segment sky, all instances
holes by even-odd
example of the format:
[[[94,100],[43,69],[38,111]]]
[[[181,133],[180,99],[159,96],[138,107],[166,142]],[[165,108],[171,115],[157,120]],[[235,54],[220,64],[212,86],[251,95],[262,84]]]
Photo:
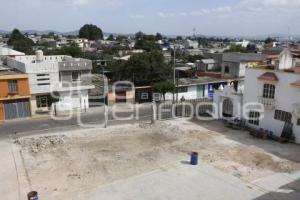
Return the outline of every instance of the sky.
[[[147,33],[154,33],[158,32],[170,35],[192,35],[195,28],[196,34],[231,36],[246,36],[263,35],[277,33],[287,34],[289,29],[291,34],[300,34],[300,0],[0,0],[1,5],[0,16],[0,30],[12,30],[14,27],[22,30],[52,30],[64,32],[77,30],[83,25],[87,23],[91,23],[100,27],[104,32],[115,33],[134,33],[140,31]]]

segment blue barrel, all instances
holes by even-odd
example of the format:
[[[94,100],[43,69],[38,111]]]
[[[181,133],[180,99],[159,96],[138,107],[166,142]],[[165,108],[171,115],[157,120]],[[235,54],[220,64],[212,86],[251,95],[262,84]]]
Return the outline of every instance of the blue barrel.
[[[190,161],[191,165],[198,165],[198,153],[196,152],[192,152],[191,157],[191,163]]]
[[[38,193],[36,191],[32,191],[27,194],[28,200],[38,200]]]

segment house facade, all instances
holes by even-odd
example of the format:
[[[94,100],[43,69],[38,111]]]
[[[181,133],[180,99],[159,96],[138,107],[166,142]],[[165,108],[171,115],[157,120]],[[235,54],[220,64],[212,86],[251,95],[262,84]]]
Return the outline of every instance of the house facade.
[[[251,53],[225,53],[223,54],[222,63],[222,76],[227,77],[243,77],[245,76],[246,68],[251,66],[256,65],[262,61],[263,60],[263,56],[259,54]]]
[[[23,118],[31,117],[30,98],[30,93],[28,81],[28,76],[19,72],[13,71],[6,68],[0,67],[0,121],[16,119]]]
[[[252,102],[257,102],[264,105],[264,114],[256,111],[251,111],[248,113],[253,119],[247,121],[247,125],[255,129],[260,129],[267,130],[275,135],[279,138],[289,127],[290,134],[293,134],[297,143],[300,143],[300,74],[295,72],[288,72],[281,70],[272,70],[261,68],[250,68],[246,70],[244,104]],[[262,119],[257,119],[263,114]]]
[[[92,63],[90,60],[73,58],[69,56],[60,55],[54,56],[43,56],[43,51],[37,51],[35,56],[17,56],[13,58],[7,58],[7,65],[24,73],[28,74],[31,98],[31,102],[32,114],[35,114],[53,111],[67,111],[75,109],[85,109],[89,108],[88,95],[88,91],[94,87],[91,83],[91,77]]]

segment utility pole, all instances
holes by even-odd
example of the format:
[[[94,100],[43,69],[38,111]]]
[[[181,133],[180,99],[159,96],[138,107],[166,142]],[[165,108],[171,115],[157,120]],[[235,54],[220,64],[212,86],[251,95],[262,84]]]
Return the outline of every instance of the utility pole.
[[[173,54],[174,59],[173,72],[173,81],[174,85],[173,96],[173,105],[175,102],[175,98],[176,84],[176,46],[174,43],[174,50],[173,52],[174,56]]]
[[[105,117],[104,115],[105,119],[104,128],[107,128],[108,120],[108,114],[106,102],[108,89],[107,82],[107,78],[105,77],[104,68],[105,67],[102,67],[102,71],[103,81],[104,85],[103,83],[104,97],[104,113]]]

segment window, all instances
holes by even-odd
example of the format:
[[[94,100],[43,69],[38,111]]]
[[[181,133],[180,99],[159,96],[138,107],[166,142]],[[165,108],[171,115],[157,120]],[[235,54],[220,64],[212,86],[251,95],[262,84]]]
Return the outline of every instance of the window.
[[[259,112],[251,111],[250,110],[249,117],[248,123],[249,122],[251,124],[258,126],[259,124],[260,113]]]
[[[178,93],[184,93],[188,92],[188,87],[178,87]]]
[[[230,69],[229,66],[225,66],[225,73],[228,73],[226,74],[230,73]]]
[[[81,79],[81,73],[79,72],[72,72],[72,81],[80,81]]]
[[[49,76],[49,74],[37,74],[38,77]]]
[[[141,92],[141,99],[143,100],[147,100],[149,98],[149,94],[147,92],[143,92],[142,94]]]
[[[8,92],[11,93],[17,93],[18,91],[18,84],[17,80],[9,80],[8,83]]]
[[[41,78],[37,79],[37,81],[49,81],[51,79],[49,78]]]
[[[37,96],[36,99],[37,107],[39,108],[50,107],[51,105],[51,96],[49,95],[44,95],[42,96]]]
[[[51,83],[39,83],[36,85],[41,86],[51,85],[49,84]]]
[[[300,118],[298,119],[297,120],[297,125],[300,126]]]
[[[291,122],[292,118],[292,114],[291,113],[279,110],[275,110],[275,114],[274,119],[279,120],[285,122]]]
[[[263,98],[274,99],[275,95],[275,85],[269,84],[264,84],[263,91]]]

